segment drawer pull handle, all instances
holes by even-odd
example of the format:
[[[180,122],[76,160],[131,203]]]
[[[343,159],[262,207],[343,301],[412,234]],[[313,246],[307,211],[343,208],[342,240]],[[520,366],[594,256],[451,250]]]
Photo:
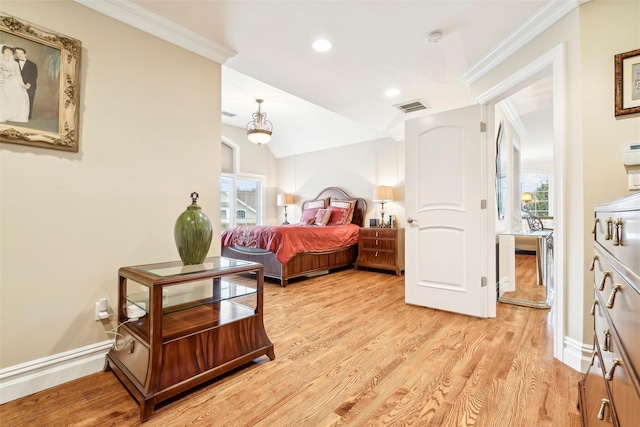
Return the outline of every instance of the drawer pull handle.
[[[604,336],[603,351],[611,351],[610,342],[611,337],[611,333],[608,329],[604,331]]]
[[[614,372],[617,366],[622,364],[622,363],[621,359],[615,358],[614,357],[612,365],[609,370],[606,374],[605,376],[606,380],[611,381],[613,378]]]
[[[602,399],[601,402],[601,404],[597,417],[600,420],[604,420],[605,418],[605,411],[607,406],[608,408],[609,404],[609,400],[607,399]]]
[[[606,227],[605,240],[611,240],[611,232],[612,224],[612,220],[609,216],[606,221]]]
[[[129,344],[128,354],[129,353],[133,353],[134,351],[135,345],[135,341],[132,340]]]
[[[589,270],[589,271],[593,271],[595,267],[595,263],[597,259],[597,256],[595,255],[594,254],[593,259],[590,265]]]
[[[605,286],[605,284],[607,277],[611,275],[611,272],[609,271],[604,271],[603,273],[603,277],[600,284],[598,288],[599,291],[603,291]]]
[[[378,257],[378,253],[377,250],[375,253],[375,257]]]
[[[375,232],[375,237],[378,237],[378,231]],[[377,244],[377,243],[376,242],[376,244]]]
[[[594,221],[592,230],[592,234],[596,234],[597,227],[598,221],[599,223],[599,218],[594,218]]]
[[[618,291],[622,288],[622,285],[618,284],[615,284],[613,287],[612,292],[607,302],[607,308],[611,309],[614,305],[615,296]]]
[[[595,313],[596,305],[598,304],[598,300],[594,300],[594,301],[591,308],[590,313],[592,316],[596,314]]]
[[[615,222],[615,229],[614,233],[613,244],[614,246],[618,246],[621,244],[622,236],[622,221],[619,217]]]
[[[378,244],[378,240],[375,240],[375,245],[378,246],[379,242]]]

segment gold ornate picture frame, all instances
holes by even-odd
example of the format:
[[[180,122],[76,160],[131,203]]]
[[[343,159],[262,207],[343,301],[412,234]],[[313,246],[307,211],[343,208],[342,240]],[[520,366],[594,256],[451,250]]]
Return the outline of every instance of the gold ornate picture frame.
[[[638,113],[640,113],[640,49],[615,55],[615,116]]]
[[[27,59],[37,66],[37,84],[34,97],[30,98],[32,112],[28,120],[12,121],[0,113],[0,142],[75,152],[79,152],[79,138],[80,67],[81,45],[80,41],[24,21],[0,12],[0,45],[25,50]],[[1,100],[6,105],[15,102],[10,96]],[[5,84],[7,79],[0,73],[0,84]],[[2,62],[9,63],[2,55]],[[8,72],[5,66],[0,72]]]

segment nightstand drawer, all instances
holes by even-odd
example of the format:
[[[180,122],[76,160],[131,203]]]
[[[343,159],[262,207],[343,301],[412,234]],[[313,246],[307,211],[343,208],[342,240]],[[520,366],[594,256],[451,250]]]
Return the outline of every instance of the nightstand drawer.
[[[398,235],[398,229],[386,228],[361,228],[360,233],[360,239],[389,239],[396,240]]]
[[[397,243],[396,239],[384,239],[376,238],[372,239],[366,238],[361,241],[360,249],[365,249],[380,250],[396,252],[397,248]]]
[[[380,266],[392,266],[395,270],[396,262],[396,256],[395,252],[386,252],[380,251],[366,250],[361,253],[362,257],[359,261],[366,264],[371,267]]]

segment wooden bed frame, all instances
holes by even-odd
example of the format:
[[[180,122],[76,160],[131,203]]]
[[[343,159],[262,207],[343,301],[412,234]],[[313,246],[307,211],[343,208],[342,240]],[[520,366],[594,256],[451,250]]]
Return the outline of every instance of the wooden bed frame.
[[[330,270],[355,264],[358,253],[358,244],[321,252],[306,252],[297,254],[290,261],[283,265],[272,252],[252,248],[245,250],[241,248],[224,246],[221,249],[221,255],[230,258],[261,263],[264,267],[264,276],[266,277],[280,280],[281,286],[286,287],[290,279],[309,275],[313,273],[329,272]],[[366,211],[366,200],[352,197],[342,190],[336,187],[330,187],[321,191],[314,200],[329,198],[356,200],[352,222],[362,228]],[[307,202],[306,200],[302,206],[304,210]]]

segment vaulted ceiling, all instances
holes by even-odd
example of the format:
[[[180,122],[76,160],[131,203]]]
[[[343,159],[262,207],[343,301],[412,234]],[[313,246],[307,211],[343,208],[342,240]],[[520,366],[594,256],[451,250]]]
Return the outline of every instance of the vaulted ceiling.
[[[265,99],[262,108],[274,126],[273,137],[268,146],[277,158],[331,147],[384,138],[403,140],[405,119],[475,103],[470,94],[469,84],[585,0],[468,0],[304,1],[124,0],[75,0],[81,3],[223,63],[222,109],[235,117],[222,116],[223,123],[244,128],[257,108],[255,98]],[[428,109],[405,114],[395,106],[418,100]],[[311,45],[319,37],[332,41],[332,49],[326,52],[315,52]],[[387,89],[397,89],[398,94],[392,97],[384,96]],[[434,31],[443,35],[439,41],[429,40]]]

